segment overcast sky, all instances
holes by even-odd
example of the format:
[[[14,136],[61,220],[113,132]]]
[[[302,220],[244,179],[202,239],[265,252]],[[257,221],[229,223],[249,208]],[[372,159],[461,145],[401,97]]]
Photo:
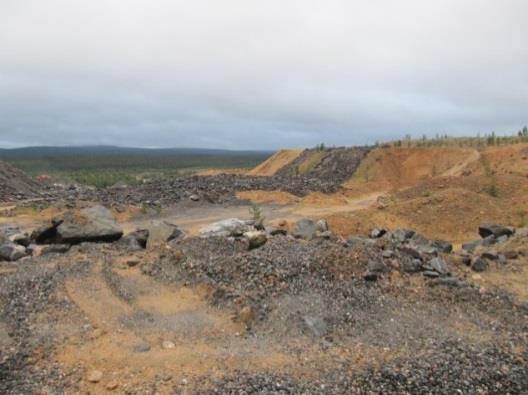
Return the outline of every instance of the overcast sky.
[[[511,133],[528,123],[528,0],[318,0],[191,0],[0,0],[0,146],[110,144],[133,146],[273,149],[281,147],[307,147],[324,141],[327,145],[363,144],[410,135],[445,133],[457,135],[491,132]]]

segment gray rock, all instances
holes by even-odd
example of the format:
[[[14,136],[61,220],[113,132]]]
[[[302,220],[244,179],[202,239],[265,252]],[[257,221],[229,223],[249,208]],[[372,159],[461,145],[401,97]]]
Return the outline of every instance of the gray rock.
[[[21,245],[25,247],[28,247],[30,243],[30,239],[28,234],[24,233],[18,233],[11,235],[7,238],[15,244],[17,244]]]
[[[442,258],[436,257],[432,259],[423,267],[429,270],[434,271],[441,275],[445,275],[449,273],[449,270],[447,264]]]
[[[483,246],[489,246],[497,243],[497,238],[493,235],[491,235],[486,237],[481,240]],[[505,238],[505,236],[501,236],[504,238]],[[507,241],[507,238],[506,239]]]
[[[315,237],[316,232],[318,229],[317,225],[310,219],[305,218],[297,221],[294,226],[292,233],[293,237],[300,238],[309,240]]]
[[[372,259],[368,261],[368,263],[367,268],[369,272],[376,273],[382,273],[387,272],[390,270],[385,263],[379,260],[374,260]]]
[[[170,234],[167,238],[166,240],[167,242],[180,240],[181,239],[185,236],[185,234],[179,227],[175,226],[173,226],[173,229]]]
[[[417,233],[415,233],[409,238],[409,242],[414,245],[417,246],[429,246],[430,244],[429,240]]]
[[[151,347],[150,344],[144,341],[141,341],[134,346],[133,351],[137,353],[142,353],[150,351]]]
[[[390,250],[384,250],[382,253],[382,257],[385,258],[391,258],[395,255],[394,251]]]
[[[66,214],[63,218],[53,220],[50,226],[40,228],[34,231],[31,238],[39,244],[51,244],[55,243],[66,244],[79,244],[83,242],[112,242],[118,240],[122,237],[123,233],[122,229],[118,226],[109,209],[99,205],[83,209],[77,214],[70,212]]]
[[[431,245],[439,251],[439,252],[444,253],[450,253],[453,251],[453,247],[452,244],[446,241],[442,240],[436,240],[432,241]]]
[[[382,228],[375,228],[371,230],[369,234],[369,237],[375,239],[375,238],[379,238],[386,234],[387,232],[388,231]]]
[[[435,256],[438,254],[438,250],[434,247],[429,244],[420,244],[418,245],[410,244],[409,247],[414,249],[420,253],[421,256],[426,255]]]
[[[416,247],[410,246],[403,246],[399,248],[399,251],[403,254],[411,257],[416,259],[420,259],[422,258],[422,254],[421,253]]]
[[[471,267],[473,271],[478,272],[482,272],[486,270],[488,266],[488,264],[486,260],[480,257],[476,257],[472,260],[471,265]]]
[[[326,335],[327,331],[327,326],[324,320],[318,317],[310,316],[304,316],[303,319],[306,328],[314,335],[318,337],[322,337]]]
[[[500,244],[502,244],[508,241],[509,237],[507,235],[503,235],[501,236],[500,236],[496,238],[495,243]]]
[[[193,194],[189,196],[189,198],[191,201],[195,201],[195,202],[200,200],[200,196],[195,194]]]
[[[476,240],[474,241],[473,241],[465,243],[462,244],[462,249],[468,252],[474,252],[476,249],[477,248],[482,245],[482,240]]]
[[[245,236],[248,240],[249,244],[249,249],[254,249],[259,247],[265,244],[267,240],[267,236],[265,232],[256,230],[255,231],[251,231],[244,233],[244,238]]]
[[[327,230],[328,231],[320,232],[322,231],[318,231],[315,233],[315,237],[325,239],[330,239],[333,237],[333,233],[332,232]]]
[[[28,254],[26,249],[24,246],[15,244],[14,243],[4,244],[4,245],[0,246],[0,260],[11,261],[15,261],[20,259]]]
[[[390,236],[394,241],[398,243],[402,243],[410,239],[416,233],[414,230],[406,229],[398,229],[391,232],[390,231]]]
[[[483,238],[493,235],[495,238],[499,238],[501,236],[505,236],[509,237],[509,236],[513,235],[514,231],[512,228],[494,224],[480,224],[478,231],[479,235]]]
[[[375,245],[375,240],[365,238],[357,236],[354,236],[347,239],[347,246],[352,247]]]
[[[427,270],[428,271],[424,271],[423,274],[424,277],[432,278],[436,278],[440,276],[440,274],[439,273],[435,271]]]
[[[236,237],[241,236],[245,233],[255,229],[253,227],[251,221],[246,221],[234,218],[218,221],[200,230],[200,237],[212,237],[216,236],[225,237]]]
[[[418,259],[403,259],[401,263],[401,267],[403,272],[410,273],[416,273],[422,271],[423,267],[422,266],[422,262]]]
[[[321,219],[317,221],[316,226],[316,230],[320,232],[325,232],[329,231],[329,227],[327,222],[325,219]]]

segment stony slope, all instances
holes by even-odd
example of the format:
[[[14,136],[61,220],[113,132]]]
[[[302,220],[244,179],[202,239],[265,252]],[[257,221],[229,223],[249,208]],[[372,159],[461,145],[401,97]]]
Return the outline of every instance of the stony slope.
[[[14,199],[20,199],[32,197],[38,195],[40,184],[32,179],[22,171],[4,162],[0,162],[0,201],[8,201]]]

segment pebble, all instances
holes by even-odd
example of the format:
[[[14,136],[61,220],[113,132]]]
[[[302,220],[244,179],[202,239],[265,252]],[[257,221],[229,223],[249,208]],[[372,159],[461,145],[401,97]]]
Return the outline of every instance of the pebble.
[[[101,371],[97,370],[93,370],[89,372],[86,377],[87,381],[92,383],[96,383],[100,382],[103,376],[103,374]]]
[[[165,349],[174,349],[176,344],[171,341],[169,341],[167,340],[162,342],[162,348]]]

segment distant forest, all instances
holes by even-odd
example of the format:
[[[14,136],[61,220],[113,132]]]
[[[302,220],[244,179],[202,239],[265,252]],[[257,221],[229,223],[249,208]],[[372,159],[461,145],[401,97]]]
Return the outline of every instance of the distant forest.
[[[0,159],[10,163],[33,176],[44,174],[101,187],[110,186],[119,181],[131,184],[139,182],[141,175],[159,176],[166,175],[180,175],[207,168],[250,168],[256,166],[274,153],[267,151],[238,151],[186,148],[154,149],[131,148],[108,146],[87,146],[85,147],[31,147],[12,149],[0,149]]]

